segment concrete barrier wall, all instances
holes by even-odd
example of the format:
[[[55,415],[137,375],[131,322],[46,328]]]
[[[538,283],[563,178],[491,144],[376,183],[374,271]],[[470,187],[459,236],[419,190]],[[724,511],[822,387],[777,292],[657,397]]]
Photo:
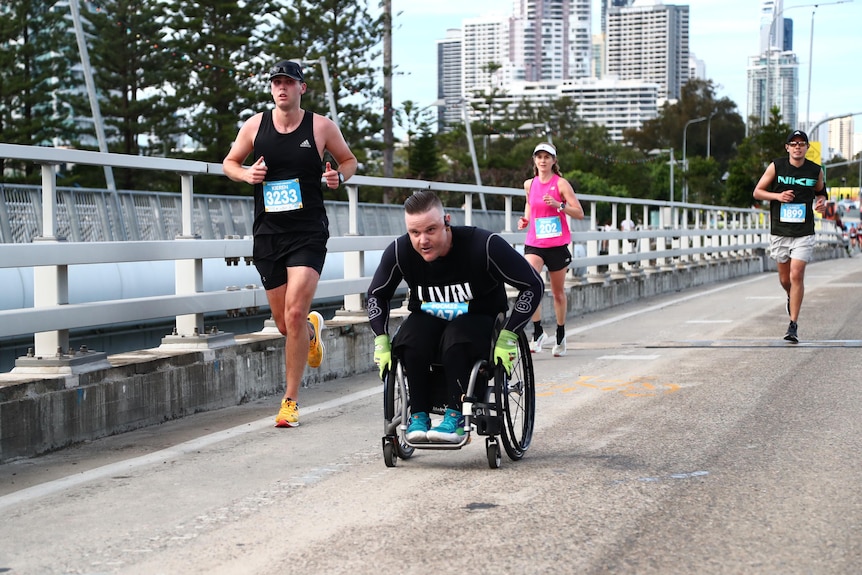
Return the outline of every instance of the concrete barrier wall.
[[[234,336],[237,344],[215,349],[189,350],[159,348],[109,356],[110,367],[84,373],[52,377],[0,374],[0,462],[41,454],[80,442],[156,424],[198,412],[218,409],[283,393],[285,376],[283,338],[276,331]],[[614,276],[606,275],[583,279],[568,285],[569,316],[588,313],[654,296],[776,269],[773,262],[762,253],[758,256],[720,259],[707,263],[632,271]],[[332,380],[375,369],[372,358],[373,336],[365,316],[335,315],[322,333],[328,353],[321,369],[308,369],[303,382],[304,387],[324,385]],[[542,305],[544,321],[553,322],[553,302],[548,291]],[[837,248],[825,248],[817,251],[817,259],[842,258],[843,252]],[[390,324],[394,331],[400,324],[402,313],[396,312]]]

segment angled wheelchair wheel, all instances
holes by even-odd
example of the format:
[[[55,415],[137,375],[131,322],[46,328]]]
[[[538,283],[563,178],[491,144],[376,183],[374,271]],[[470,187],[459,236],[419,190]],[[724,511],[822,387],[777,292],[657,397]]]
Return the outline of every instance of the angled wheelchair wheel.
[[[500,364],[495,367],[495,389],[499,394],[503,421],[501,439],[507,455],[513,460],[520,460],[531,443],[535,417],[535,383],[531,353],[526,335],[522,330],[519,334],[518,353],[511,376],[507,376]]]
[[[396,456],[406,460],[413,455],[415,449],[406,444],[403,433],[398,429],[401,423],[405,404],[409,407],[409,393],[407,383],[401,365],[398,361],[393,361],[392,367],[387,374],[384,384],[384,409],[385,429],[386,435],[395,439],[390,443],[391,447],[388,451],[384,442],[384,458],[388,466],[394,466]]]
[[[502,458],[499,444],[494,437],[488,437],[486,440],[486,451],[489,467],[493,469],[497,469],[501,467]]]

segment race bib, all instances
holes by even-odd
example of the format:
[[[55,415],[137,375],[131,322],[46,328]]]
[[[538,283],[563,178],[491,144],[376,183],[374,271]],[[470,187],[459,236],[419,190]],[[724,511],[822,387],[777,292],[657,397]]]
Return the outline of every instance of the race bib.
[[[780,209],[779,220],[784,223],[804,223],[806,218],[806,204],[781,203]]]
[[[562,225],[560,216],[538,217],[535,223],[536,239],[542,239],[553,238],[562,236]]]
[[[298,179],[269,182],[263,182],[263,193],[264,207],[266,212],[285,212],[300,209],[303,207],[301,190]]]
[[[449,321],[468,312],[469,303],[465,302],[424,302],[420,305],[422,311],[436,317]]]

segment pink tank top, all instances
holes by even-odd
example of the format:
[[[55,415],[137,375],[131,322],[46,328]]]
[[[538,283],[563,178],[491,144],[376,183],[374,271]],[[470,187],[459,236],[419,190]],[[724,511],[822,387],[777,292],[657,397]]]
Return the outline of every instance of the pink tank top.
[[[526,245],[543,248],[567,245],[571,242],[571,237],[566,216],[563,212],[558,212],[556,206],[562,201],[558,186],[559,176],[555,174],[547,183],[541,183],[538,177],[533,177],[527,198],[530,208],[531,220],[527,232]],[[542,200],[546,192],[557,201],[553,205],[549,206]]]

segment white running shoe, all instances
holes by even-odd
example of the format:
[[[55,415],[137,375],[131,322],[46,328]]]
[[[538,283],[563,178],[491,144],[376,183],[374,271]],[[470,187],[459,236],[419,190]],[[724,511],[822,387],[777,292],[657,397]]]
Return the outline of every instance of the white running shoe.
[[[542,351],[542,347],[544,343],[547,339],[547,335],[543,332],[538,339],[530,342],[529,345],[531,353],[539,353]]]
[[[564,338],[561,343],[554,345],[552,351],[554,357],[560,357],[565,356],[567,351],[566,344],[566,339]]]

